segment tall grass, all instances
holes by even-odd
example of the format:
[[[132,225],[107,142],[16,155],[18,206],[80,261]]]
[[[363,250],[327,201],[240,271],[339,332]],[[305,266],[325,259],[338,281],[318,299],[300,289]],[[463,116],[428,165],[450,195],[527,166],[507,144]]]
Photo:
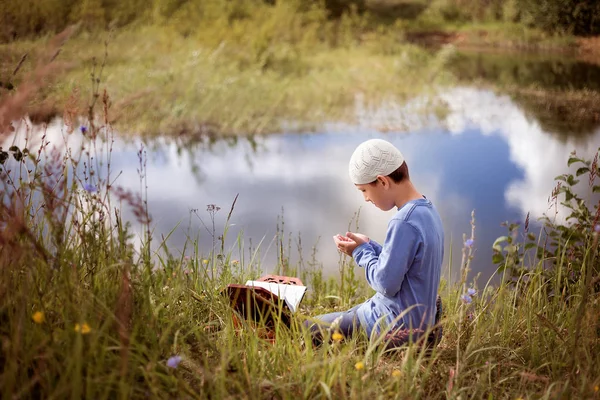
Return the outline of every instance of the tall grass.
[[[56,61],[64,65],[51,82],[31,96],[22,111],[39,122],[47,122],[64,112],[75,91],[81,94],[74,99],[78,115],[87,115],[85,91],[90,81],[90,73],[95,67],[97,76],[102,64],[101,88],[111,93],[110,116],[113,126],[123,132],[152,135],[167,134],[192,138],[234,135],[253,135],[294,130],[308,131],[326,122],[352,122],[356,117],[357,99],[362,96],[367,106],[375,107],[385,101],[404,102],[416,95],[433,93],[448,77],[443,68],[448,61],[448,50],[433,54],[400,41],[393,35],[363,35],[359,23],[349,18],[332,23],[316,18],[301,17],[282,6],[260,15],[262,29],[250,28],[251,21],[242,20],[231,26],[216,20],[195,35],[185,37],[173,27],[146,26],[99,36],[78,35],[65,43]],[[5,45],[6,63],[0,72],[15,89],[0,91],[6,98],[19,96],[39,59],[32,50],[16,77],[11,74],[25,51],[19,44]],[[30,46],[36,49],[48,46],[43,40]],[[423,114],[431,110],[423,105]]]
[[[367,298],[371,293],[351,262],[340,259],[340,278],[324,281],[317,259],[301,270],[291,264],[285,236],[278,235],[278,266],[260,265],[255,249],[234,260],[232,251],[219,243],[218,234],[224,238],[228,231],[218,232],[212,248],[200,248],[198,238],[190,238],[183,249],[168,248],[165,238],[153,237],[152,217],[144,195],[144,154],[140,151],[140,193],[122,190],[110,171],[112,129],[105,115],[95,124],[86,123],[83,151],[57,152],[44,138],[39,149],[13,148],[2,150],[0,220],[0,388],[3,398],[226,398],[375,398],[590,398],[600,395],[598,270],[598,213],[586,215],[593,224],[563,226],[568,233],[588,229],[577,241],[579,271],[565,287],[560,273],[547,274],[549,262],[556,273],[573,263],[569,250],[573,243],[558,240],[544,257],[526,257],[521,253],[530,246],[517,246],[519,236],[515,233],[504,247],[499,241],[498,253],[514,264],[501,266],[502,280],[498,286],[465,281],[477,241],[473,231],[466,240],[460,268],[462,281],[442,283],[444,339],[437,347],[424,352],[416,342],[392,350],[378,337],[341,340],[333,335],[320,347],[314,347],[299,322],[320,312],[343,309]],[[226,285],[259,277],[267,268],[301,276],[310,291],[290,327],[279,324],[271,334],[265,336],[265,327],[237,319],[221,291]],[[131,207],[143,228],[140,245],[134,245],[134,233],[122,216],[123,207]],[[591,190],[596,190],[597,161],[586,163]],[[214,204],[206,208],[209,218],[218,218],[220,210]],[[247,247],[241,235],[235,244],[239,250]],[[78,126],[73,124],[65,128],[65,135]]]

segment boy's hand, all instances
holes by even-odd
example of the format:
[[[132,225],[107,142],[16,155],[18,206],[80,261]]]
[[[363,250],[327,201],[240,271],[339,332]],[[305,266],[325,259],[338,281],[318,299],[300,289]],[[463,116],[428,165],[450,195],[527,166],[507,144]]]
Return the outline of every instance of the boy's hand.
[[[369,238],[364,235],[360,234],[354,234],[350,232],[346,232],[346,236],[336,235],[333,238],[339,251],[350,256],[351,256],[355,248],[364,243],[368,243]]]
[[[347,235],[353,235],[358,238],[362,240],[362,241],[367,243],[370,241],[369,237],[363,234],[359,233],[355,233],[347,232]]]

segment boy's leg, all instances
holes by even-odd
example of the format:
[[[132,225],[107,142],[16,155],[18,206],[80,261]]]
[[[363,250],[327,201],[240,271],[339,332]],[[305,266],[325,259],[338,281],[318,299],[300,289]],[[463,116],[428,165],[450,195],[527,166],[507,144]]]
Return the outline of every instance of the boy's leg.
[[[336,323],[337,331],[346,337],[352,336],[356,331],[360,324],[356,311],[358,307],[357,305],[351,309],[343,312],[337,312],[320,315],[311,320],[305,321],[303,325],[310,330],[313,342],[316,345],[321,345],[323,338],[323,334],[325,330],[329,330],[338,319],[338,322]]]

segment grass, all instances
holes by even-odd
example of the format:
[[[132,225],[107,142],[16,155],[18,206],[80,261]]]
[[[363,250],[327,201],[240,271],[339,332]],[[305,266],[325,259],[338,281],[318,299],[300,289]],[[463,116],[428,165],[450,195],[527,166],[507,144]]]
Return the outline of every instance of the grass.
[[[0,372],[2,398],[168,398],[466,398],[596,398],[600,396],[598,265],[598,212],[589,234],[574,225],[578,258],[571,259],[568,241],[540,260],[526,255],[516,259],[523,272],[513,276],[504,268],[499,286],[465,281],[475,248],[465,244],[461,265],[443,269],[460,268],[461,282],[442,282],[444,338],[431,352],[421,351],[417,343],[386,351],[380,340],[361,337],[327,342],[315,349],[297,323],[308,317],[328,311],[345,309],[369,297],[372,293],[362,279],[360,270],[343,258],[340,262],[340,276],[325,280],[316,259],[305,270],[290,264],[284,237],[278,237],[278,266],[265,266],[256,256],[259,249],[248,249],[243,236],[238,237],[234,248],[226,249],[216,240],[212,248],[199,248],[198,238],[190,238],[183,248],[167,248],[164,237],[154,237],[151,212],[146,206],[144,190],[145,158],[140,152],[140,194],[121,189],[110,173],[111,126],[92,127],[82,150],[63,155],[51,152],[46,142],[21,159],[18,148],[9,150],[2,166],[2,201],[0,205]],[[221,291],[227,284],[261,276],[268,267],[276,267],[280,274],[300,276],[311,290],[290,328],[277,324],[274,342],[260,333],[262,328],[237,320]],[[124,207],[131,207],[143,227],[140,246],[134,246],[134,233],[120,215]],[[565,285],[560,273],[548,277],[546,265],[554,265],[556,273],[579,265],[578,274]],[[598,169],[597,159],[587,167],[594,187]],[[497,250],[515,255],[516,242],[508,238],[509,246]],[[207,221],[219,216],[217,208],[208,206]],[[469,287],[477,291],[468,302],[463,296]],[[585,215],[586,226],[587,231],[594,215]],[[522,235],[511,226],[511,239]],[[228,235],[212,230],[213,237]]]
[[[172,28],[146,26],[120,30],[109,37],[81,35],[73,37],[64,44],[58,58],[65,66],[60,75],[31,101],[28,110],[35,120],[42,121],[61,114],[73,93],[78,93],[77,104],[88,102],[91,72],[102,81],[101,88],[111,94],[111,123],[121,130],[134,134],[154,135],[167,133],[175,135],[247,135],[279,132],[292,129],[309,130],[325,122],[351,122],[354,118],[358,95],[374,106],[384,101],[402,102],[417,95],[435,92],[435,84],[443,82],[446,76],[443,71],[444,53],[436,56],[409,44],[399,42],[392,36],[374,34],[363,37],[360,46],[353,44],[352,33],[335,35],[346,44],[331,45],[318,41],[306,44],[267,41],[263,46],[260,37],[248,39],[248,43],[237,37],[229,38],[224,35],[220,41],[206,39],[201,35],[184,37]],[[46,41],[41,40],[34,43],[16,43],[1,46],[0,53],[6,54],[6,64],[2,64],[2,76],[9,76],[22,55],[34,46],[42,49],[48,46]],[[32,54],[16,79],[25,79],[34,68],[36,60]],[[85,107],[81,106],[80,114],[86,115]],[[352,32],[350,23],[345,29]]]

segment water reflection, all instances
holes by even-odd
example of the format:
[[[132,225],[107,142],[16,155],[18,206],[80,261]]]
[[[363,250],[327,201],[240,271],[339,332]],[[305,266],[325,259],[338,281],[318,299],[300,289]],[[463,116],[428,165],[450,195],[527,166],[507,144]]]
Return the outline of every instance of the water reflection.
[[[519,106],[505,97],[498,97],[491,93],[464,88],[454,90],[444,94],[451,110],[447,120],[451,133],[459,136],[470,128],[479,131],[482,135],[500,137],[508,147],[511,164],[519,168],[523,174],[522,178],[513,177],[504,194],[505,201],[508,206],[519,211],[523,215],[528,212],[537,218],[543,215],[548,209],[548,198],[555,183],[553,178],[565,172],[566,162],[571,152],[575,150],[583,157],[591,157],[600,145],[600,129],[584,138],[574,137],[559,140],[545,132],[538,122],[527,117]]]
[[[593,134],[600,126],[600,65],[583,62],[560,54],[554,56],[523,52],[486,52],[461,50],[453,59],[449,66],[450,70],[460,81],[470,84],[475,81],[490,84],[500,93],[508,95],[524,111],[527,116],[539,122],[545,132],[555,135],[561,140],[569,140],[576,136],[584,138]]]
[[[318,133],[302,135],[283,134],[250,140],[203,142],[183,145],[175,140],[164,138],[145,144],[148,153],[147,176],[149,206],[154,219],[154,233],[159,237],[166,235],[179,223],[168,242],[171,247],[180,249],[188,236],[200,236],[201,251],[208,251],[213,239],[202,224],[212,228],[209,214],[205,212],[208,203],[222,207],[215,219],[215,230],[219,235],[233,199],[240,194],[232,216],[227,248],[236,248],[236,235],[244,235],[243,249],[247,249],[251,240],[254,247],[263,239],[260,251],[264,269],[270,270],[276,262],[276,250],[273,242],[279,217],[283,216],[285,234],[291,234],[292,262],[297,262],[296,243],[301,236],[304,260],[309,259],[315,244],[318,258],[327,274],[336,272],[339,258],[331,239],[334,234],[345,231],[359,210],[359,230],[382,242],[393,211],[385,213],[364,202],[361,195],[350,182],[347,173],[347,162],[355,147],[367,138],[382,137],[392,142],[405,153],[413,180],[420,191],[434,202],[442,215],[446,232],[446,267],[451,264],[457,273],[461,257],[462,235],[470,231],[470,213],[476,211],[476,254],[472,273],[480,273],[483,281],[493,275],[494,267],[491,262],[491,243],[506,231],[499,224],[504,221],[523,221],[529,211],[533,220],[546,212],[555,177],[564,172],[569,153],[575,149],[582,155],[592,154],[600,142],[600,132],[596,131],[583,140],[559,140],[545,132],[537,122],[529,119],[521,108],[508,97],[472,88],[456,88],[441,95],[450,107],[447,116],[407,133],[382,133],[360,126],[331,129]],[[112,164],[113,176],[121,172],[116,184],[138,190],[140,186],[138,151],[142,143],[118,141],[113,146]],[[48,128],[49,141],[61,144],[61,125],[56,123]],[[76,149],[81,137],[70,135],[67,146]],[[202,223],[189,210],[198,210]],[[378,118],[395,114],[382,111]]]
[[[580,61],[572,57],[566,57],[562,54],[557,54],[553,56],[549,54],[526,52],[489,52],[462,50],[454,57],[450,67],[451,71],[462,81],[484,80],[494,82],[501,85],[515,85],[521,87],[535,86],[542,89],[565,90],[575,90],[586,89],[600,91],[600,66]]]

